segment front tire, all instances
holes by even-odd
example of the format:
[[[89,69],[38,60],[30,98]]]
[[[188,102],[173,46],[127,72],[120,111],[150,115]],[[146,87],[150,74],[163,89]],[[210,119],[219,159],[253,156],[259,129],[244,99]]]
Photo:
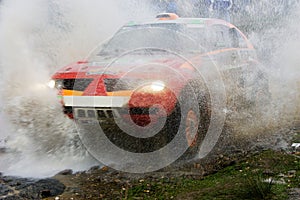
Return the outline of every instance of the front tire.
[[[176,123],[181,123],[181,126],[179,126],[178,134],[184,134],[185,143],[188,147],[185,153],[181,156],[180,160],[187,160],[195,158],[199,152],[202,142],[205,136],[209,126],[211,113],[210,112],[210,100],[208,91],[203,82],[195,80],[190,82],[185,87],[180,94],[178,101],[179,101],[175,109],[177,114],[177,119]],[[181,116],[181,120],[182,121],[178,122],[178,116]]]
[[[177,134],[181,134],[180,137],[183,141],[177,145],[187,145],[187,149],[180,159],[188,160],[194,158],[199,151],[201,143],[205,136],[209,126],[210,118],[210,100],[208,91],[203,82],[194,80],[188,83],[182,90],[178,97],[176,106],[171,114],[167,117],[166,122],[162,130],[158,132],[155,136],[148,138],[136,138],[122,131],[117,125],[113,123],[107,126],[101,125],[105,134],[110,140],[112,142],[119,147],[127,151],[138,153],[146,153],[156,151],[162,148],[173,140]],[[171,151],[179,151],[176,147]],[[174,152],[170,152],[171,155]]]

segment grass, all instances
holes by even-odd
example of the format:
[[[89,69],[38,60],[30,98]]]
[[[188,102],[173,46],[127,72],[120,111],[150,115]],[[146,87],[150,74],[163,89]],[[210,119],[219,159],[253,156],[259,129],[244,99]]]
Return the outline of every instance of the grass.
[[[67,176],[60,176],[60,179],[68,188],[65,193],[59,196],[61,200],[70,199],[128,199],[132,200],[143,199],[147,200],[158,199],[177,199],[220,200],[246,200],[265,199],[284,200],[288,199],[288,190],[292,188],[299,188],[300,184],[300,161],[299,157],[279,151],[268,150],[257,154],[244,157],[241,161],[237,161],[213,174],[203,177],[195,171],[198,169],[192,169],[193,175],[186,175],[182,176],[180,171],[174,175],[170,172],[151,174],[142,178],[128,179],[121,174],[116,173],[115,176],[108,171],[97,170],[92,173],[75,174]],[[279,181],[287,183],[279,185]],[[54,198],[48,198],[49,200]]]
[[[196,180],[191,178],[161,178],[160,180],[137,182],[128,190],[124,199],[203,199],[207,200],[212,199],[230,199],[234,200],[247,199],[276,199],[280,200],[287,199],[288,195],[288,189],[298,187],[300,186],[300,182],[299,178],[300,174],[300,162],[299,158],[280,152],[276,152],[269,150],[246,159],[242,162],[226,168],[216,173],[201,179]],[[297,173],[292,176],[288,176],[288,172],[295,169]],[[279,180],[287,182],[285,184],[277,184]],[[267,179],[272,181],[266,182]]]

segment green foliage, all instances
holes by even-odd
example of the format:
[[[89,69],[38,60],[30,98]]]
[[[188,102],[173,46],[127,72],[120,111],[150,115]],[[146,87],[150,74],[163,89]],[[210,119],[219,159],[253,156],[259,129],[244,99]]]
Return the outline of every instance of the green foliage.
[[[266,200],[264,199],[269,199],[275,194],[272,192],[272,188],[274,185],[274,179],[272,178],[266,179],[266,178],[260,170],[259,172],[251,173],[246,175],[245,177],[245,181],[244,186],[245,188],[243,192],[242,196],[245,195],[244,197],[248,197],[251,196],[253,200],[254,199],[261,199]]]
[[[171,199],[175,198],[180,199],[217,199],[224,200],[230,199],[234,200],[247,199],[270,199],[283,200],[287,199],[287,189],[294,187],[298,187],[300,183],[299,177],[300,167],[300,163],[298,158],[286,154],[282,152],[266,151],[265,152],[255,155],[243,161],[232,166],[227,167],[214,174],[201,178],[196,179],[188,178],[176,178],[172,179],[168,178],[163,178],[158,180],[138,182],[131,187],[128,192],[128,199],[134,199],[138,198],[145,199]],[[284,179],[287,184],[278,184],[278,174],[287,174],[291,170],[296,170],[296,175],[292,177],[285,177]]]

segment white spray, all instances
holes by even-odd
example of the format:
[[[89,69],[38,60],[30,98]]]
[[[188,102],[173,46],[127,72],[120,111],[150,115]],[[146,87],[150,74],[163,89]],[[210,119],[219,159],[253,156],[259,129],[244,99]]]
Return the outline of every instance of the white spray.
[[[98,44],[106,39],[124,23],[133,19],[140,21],[147,18],[153,18],[154,14],[146,0],[128,1],[88,0],[84,1],[76,0],[51,0],[47,1],[35,0],[3,0],[0,6],[0,59],[1,63],[0,74],[0,141],[6,138],[9,152],[4,155],[0,154],[0,171],[7,174],[38,177],[52,175],[57,171],[69,168],[76,170],[84,169],[97,163],[88,154],[81,145],[77,138],[76,129],[73,123],[62,114],[61,107],[57,101],[54,91],[50,91],[45,85],[52,73],[62,66],[83,58]],[[270,69],[273,80],[272,90],[277,98],[275,108],[281,107],[277,112],[279,116],[287,106],[290,114],[293,107],[299,105],[299,100],[293,97],[299,96],[296,83],[299,78],[299,57],[296,50],[300,48],[300,42],[295,33],[285,44],[273,51],[278,53],[272,57],[271,67],[276,64],[277,68]],[[300,30],[293,25],[297,24],[297,20],[291,22],[287,29],[299,34]],[[186,6],[184,14],[188,17],[191,5]],[[251,37],[256,46],[260,47],[260,43],[253,40],[258,37]],[[300,15],[295,14],[295,19],[299,19]],[[277,34],[276,31],[270,33],[270,36]],[[284,44],[279,41],[272,41],[279,44]],[[287,101],[287,97],[292,100]]]
[[[47,1],[35,0],[24,1],[20,0],[5,0],[1,2],[0,19],[0,58],[1,62],[0,81],[1,88],[0,93],[1,104],[0,121],[1,126],[0,133],[0,141],[7,140],[8,153],[0,156],[0,171],[7,174],[36,177],[52,175],[60,170],[71,168],[75,170],[85,169],[92,165],[98,164],[94,159],[90,157],[81,144],[76,133],[76,128],[72,122],[62,114],[61,106],[56,98],[55,92],[47,88],[46,84],[54,71],[62,66],[83,58],[96,46],[116,31],[125,22],[138,16],[142,18],[147,16],[147,8],[141,10],[142,6],[139,1],[125,4],[121,1],[87,0],[89,1],[71,0],[58,1],[54,0]],[[133,14],[132,10],[140,10]]]

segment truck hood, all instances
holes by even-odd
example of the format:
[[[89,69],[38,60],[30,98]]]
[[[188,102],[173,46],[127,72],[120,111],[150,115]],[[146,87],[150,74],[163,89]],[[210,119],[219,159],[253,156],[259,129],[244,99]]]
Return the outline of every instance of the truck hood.
[[[180,66],[187,61],[176,55],[167,55],[169,56],[161,55],[142,56],[140,55],[131,55],[126,57],[118,58],[102,59],[96,60],[96,59],[88,61],[80,61],[76,63],[71,64],[59,70],[57,73],[84,73],[87,75],[99,75],[103,74],[114,75],[126,73],[133,70],[137,69],[139,72],[143,71],[147,72],[152,71],[155,66],[155,68],[161,66],[176,68],[180,67]]]

